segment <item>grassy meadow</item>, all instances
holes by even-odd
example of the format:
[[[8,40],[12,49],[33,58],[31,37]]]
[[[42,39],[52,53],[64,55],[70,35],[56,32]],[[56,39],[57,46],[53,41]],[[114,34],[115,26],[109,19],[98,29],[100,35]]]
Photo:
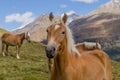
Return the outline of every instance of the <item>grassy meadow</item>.
[[[21,55],[21,59],[19,60],[16,59],[15,54],[15,47],[11,47],[10,46],[9,51],[11,55],[9,56],[7,56],[3,57],[1,53],[0,58],[0,80],[49,80],[49,75],[47,65],[47,59],[45,55],[44,46],[38,43],[26,43],[22,45],[21,52],[20,51]],[[113,76],[113,80],[120,80],[120,63],[113,61],[112,62]]]
[[[1,53],[0,58],[0,80],[49,80],[48,77],[49,76],[48,72],[47,63],[47,59],[45,55],[44,48],[44,46],[39,45],[41,44],[35,43],[26,43],[22,45],[21,52],[20,51],[21,55],[21,59],[19,60],[17,60],[15,55],[16,51],[15,47],[10,47],[9,49],[9,53],[12,55],[8,56],[3,57]]]

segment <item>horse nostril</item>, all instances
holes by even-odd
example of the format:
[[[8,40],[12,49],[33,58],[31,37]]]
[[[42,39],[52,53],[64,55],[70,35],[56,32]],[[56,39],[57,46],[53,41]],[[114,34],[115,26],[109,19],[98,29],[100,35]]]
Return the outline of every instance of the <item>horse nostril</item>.
[[[55,51],[55,48],[53,48],[53,51]]]
[[[49,51],[47,47],[45,47],[45,51]]]

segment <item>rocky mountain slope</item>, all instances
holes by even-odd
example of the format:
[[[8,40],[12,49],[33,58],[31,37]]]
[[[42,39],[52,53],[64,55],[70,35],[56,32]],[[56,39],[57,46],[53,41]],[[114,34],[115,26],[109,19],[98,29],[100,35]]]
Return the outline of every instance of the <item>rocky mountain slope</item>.
[[[96,14],[102,13],[106,13],[110,12],[108,13],[119,14],[120,12],[120,0],[111,0],[105,4],[102,5],[95,10],[90,13],[91,14]]]
[[[29,31],[31,35],[31,40],[36,42],[40,42],[46,39],[46,28],[50,25],[50,21],[48,15],[46,14],[42,15],[41,15],[34,21],[22,28],[14,30],[13,33],[18,34],[18,33],[27,32]],[[68,14],[69,17],[68,18],[68,24],[80,15],[75,14],[75,12],[71,11],[66,13]]]
[[[120,1],[118,0],[112,0],[107,3],[102,5],[95,10],[91,12],[87,15],[80,17],[78,16],[80,15],[76,15],[73,11],[66,13],[69,15],[68,22],[72,30],[73,30],[76,41],[79,42],[82,40],[88,39],[99,38],[104,38],[106,37],[107,39],[111,37],[112,38],[114,37],[119,39],[120,37],[119,38],[120,26],[119,28],[120,22],[119,24],[120,18]],[[31,34],[31,39],[34,41],[41,41],[45,39],[46,37],[46,33],[45,31],[48,26],[49,26],[50,22],[48,18],[48,15],[40,15],[36,20],[22,28],[23,29],[18,29],[12,32],[17,33],[19,33],[29,31]]]
[[[117,0],[113,0],[101,6],[95,10],[93,11],[89,14],[85,16],[79,18],[73,21],[69,24],[70,27],[73,31],[74,37],[75,35],[76,42],[79,42],[85,40],[90,40],[90,39],[94,41],[95,39],[100,40],[98,39],[102,39],[103,42],[103,39],[107,41],[118,40],[120,40],[120,34],[119,36],[120,32],[120,12],[119,12],[120,10],[120,2],[115,1]],[[116,11],[116,9],[118,9],[119,7],[119,10]],[[114,6],[111,6],[112,5]]]
[[[120,1],[116,0],[112,0],[107,3],[103,5],[102,5],[95,10],[90,13],[89,14],[76,19],[77,20],[73,20],[69,25],[73,32],[74,37],[77,43],[79,42],[88,41],[92,41],[99,42],[102,46],[103,49],[107,51],[110,55],[113,55],[114,53],[114,57],[119,55],[120,56],[120,49],[119,51],[120,47]],[[120,57],[119,58],[117,57],[120,61]]]
[[[24,27],[22,29],[18,29],[12,32],[18,34],[19,33],[26,32],[30,32],[31,37],[30,37],[32,41],[39,42],[45,39],[46,39],[46,31],[45,31],[48,26],[50,25],[50,21],[49,20],[48,15],[44,14],[45,15],[40,15],[37,19]]]

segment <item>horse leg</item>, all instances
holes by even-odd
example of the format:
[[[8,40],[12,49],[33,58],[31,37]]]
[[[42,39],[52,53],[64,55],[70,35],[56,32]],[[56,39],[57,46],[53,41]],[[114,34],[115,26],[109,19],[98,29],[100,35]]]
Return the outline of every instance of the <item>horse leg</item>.
[[[6,51],[7,55],[11,55],[8,53],[8,47],[10,46],[6,45]]]
[[[16,52],[17,50],[16,55],[17,59],[20,59],[19,53],[20,51],[20,46],[18,44],[16,47]]]
[[[5,45],[3,42],[2,47],[2,53],[4,57],[5,55],[4,49]]]
[[[50,73],[51,73],[52,69],[53,69],[54,61],[53,59],[48,58],[48,65]]]

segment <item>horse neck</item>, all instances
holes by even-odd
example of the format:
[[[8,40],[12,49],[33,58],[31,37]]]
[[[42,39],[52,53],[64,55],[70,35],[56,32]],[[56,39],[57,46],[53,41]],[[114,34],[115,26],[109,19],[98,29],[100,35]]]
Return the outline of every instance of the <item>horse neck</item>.
[[[25,33],[20,33],[22,34],[19,34],[21,40],[23,41],[25,38]]]
[[[62,45],[58,48],[57,55],[54,60],[54,64],[55,68],[57,71],[55,72],[62,72],[65,68],[63,67],[67,67],[65,66],[69,63],[69,59],[68,56],[69,56],[67,48],[67,41],[65,40],[60,44]]]

